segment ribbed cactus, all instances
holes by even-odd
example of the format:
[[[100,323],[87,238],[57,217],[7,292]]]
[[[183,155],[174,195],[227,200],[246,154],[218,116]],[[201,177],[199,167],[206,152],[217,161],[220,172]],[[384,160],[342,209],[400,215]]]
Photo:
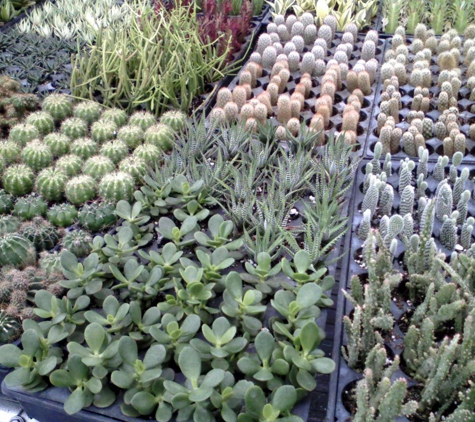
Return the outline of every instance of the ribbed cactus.
[[[156,119],[155,118],[151,113],[144,111],[138,111],[140,112],[136,112],[130,116],[128,124],[131,125],[136,125],[140,127],[141,129],[145,131],[150,127],[156,123]]]
[[[70,154],[63,156],[57,160],[56,164],[56,168],[62,171],[68,175],[68,177],[72,177],[78,175],[82,171],[83,161],[81,158],[73,154]]]
[[[72,204],[76,205],[80,205],[94,198],[97,188],[96,183],[93,178],[87,175],[81,175],[71,179],[66,185],[65,192],[66,197]]]
[[[63,121],[61,125],[61,132],[68,137],[73,140],[87,136],[88,127],[86,122],[79,118],[75,117],[71,117]]]
[[[146,143],[152,144],[164,151],[168,151],[173,148],[174,140],[174,132],[169,126],[159,123],[148,128],[145,132],[144,139]]]
[[[43,198],[34,194],[32,194],[27,196],[20,198],[16,202],[13,210],[13,214],[19,217],[23,220],[30,220],[37,216],[42,216],[46,214],[47,209],[47,205]]]
[[[408,185],[403,190],[401,195],[401,199],[399,208],[399,212],[401,215],[412,214],[413,210],[414,200],[415,196],[415,192],[414,187]]]
[[[134,150],[133,155],[142,159],[146,162],[148,166],[152,166],[156,163],[160,161],[162,154],[161,150],[156,146],[152,144],[144,144],[139,146]]]
[[[43,110],[49,113],[53,118],[57,122],[64,120],[72,115],[72,104],[70,100],[66,95],[60,94],[51,94],[44,99],[42,106]]]
[[[139,157],[135,156],[130,156],[125,158],[119,163],[118,167],[120,171],[131,174],[134,178],[136,182],[140,182],[145,175],[147,174],[148,168],[146,161]]]
[[[463,224],[465,221],[467,217],[468,211],[468,203],[470,199],[470,192],[469,190],[465,190],[460,196],[460,197],[457,202],[457,206],[456,208],[458,213],[457,224]]]
[[[108,109],[104,110],[101,116],[101,120],[108,120],[114,122],[119,128],[127,124],[128,118],[128,117],[127,113],[123,110],[115,108],[110,108],[112,109]]]
[[[119,162],[127,156],[129,151],[127,145],[122,141],[118,140],[114,140],[105,143],[100,150],[100,154],[108,158],[115,164]]]
[[[2,179],[4,189],[9,193],[15,196],[21,196],[27,194],[31,192],[33,188],[35,177],[32,169],[24,164],[19,164],[8,167],[4,172]]]
[[[362,240],[365,241],[371,228],[371,211],[370,209],[366,209],[363,213],[363,218],[358,228],[357,236]]]
[[[34,125],[26,123],[21,123],[11,127],[8,140],[15,142],[22,147],[26,145],[27,143],[40,137],[40,134],[38,130]]]
[[[99,181],[105,175],[114,171],[115,169],[115,165],[110,158],[101,155],[97,155],[88,159],[85,163],[83,169],[84,174],[88,175],[97,181]]]
[[[171,110],[166,112],[162,115],[160,119],[160,123],[167,125],[177,132],[183,131],[186,125],[187,118],[186,114],[181,111],[177,110]]]
[[[14,204],[12,195],[8,194],[5,190],[1,189],[0,190],[0,214],[8,214],[13,208]]]
[[[36,263],[36,251],[34,245],[29,240],[17,233],[10,233],[0,237],[0,266],[6,266],[23,267],[29,265]]]
[[[3,309],[0,313],[0,344],[8,344],[13,342],[17,338],[21,331],[20,321],[16,318],[7,314]]]
[[[77,156],[83,160],[86,160],[92,156],[97,155],[99,147],[96,142],[89,138],[79,138],[74,141],[70,146],[70,150],[71,154]]]
[[[55,125],[54,121],[51,115],[45,111],[38,111],[40,112],[35,112],[27,116],[25,122],[36,127],[40,134],[44,136],[54,131]]]
[[[115,202],[122,200],[126,200],[130,201],[133,195],[135,184],[133,177],[129,174],[124,172],[118,171],[118,172],[109,174],[103,177],[99,186],[99,192],[101,197],[108,201]]]
[[[56,226],[61,227],[67,227],[71,226],[74,222],[77,216],[77,210],[72,204],[63,203],[52,206],[47,212],[47,218],[49,222]]]
[[[368,208],[373,216],[379,201],[380,187],[381,182],[372,174],[369,177],[369,185],[364,197],[361,209],[364,213]]]
[[[51,133],[44,137],[43,141],[46,146],[48,146],[51,152],[54,157],[59,157],[69,153],[70,149],[71,141],[69,137],[63,134],[57,133]]]
[[[141,145],[144,140],[144,131],[138,126],[126,125],[119,129],[117,136],[117,138],[125,143],[128,147],[133,149]]]
[[[16,143],[17,142],[11,141],[0,141],[0,156],[2,156],[4,161],[6,165],[12,164],[18,161],[20,157],[21,153],[21,146]]]
[[[97,121],[101,117],[102,108],[100,104],[92,101],[83,101],[74,106],[73,111],[73,115],[78,118],[82,119],[84,121],[89,125]]]
[[[72,253],[78,258],[86,257],[90,253],[91,249],[90,243],[92,243],[92,236],[84,230],[75,230],[67,233],[64,237],[62,243],[64,251],[65,249]]]
[[[436,218],[440,221],[444,221],[444,215],[450,216],[452,212],[453,205],[453,201],[452,190],[450,186],[445,179],[439,183],[438,189],[438,193],[436,198],[435,211]]]
[[[93,140],[100,144],[102,144],[110,140],[114,139],[118,129],[117,125],[111,120],[102,120],[102,119],[92,124],[91,129],[91,136]]]
[[[116,223],[117,219],[115,212],[115,205],[109,202],[93,202],[93,203],[84,205],[79,212],[79,222],[82,227],[92,232],[98,232]]]
[[[380,196],[379,205],[381,215],[388,215],[388,216],[392,214],[392,210],[394,199],[394,191],[393,187],[389,184],[386,184]]]
[[[20,226],[20,221],[17,217],[10,215],[3,215],[1,216],[0,217],[0,236],[2,236],[8,233],[12,233],[17,232]]]
[[[41,217],[35,217],[32,221],[22,224],[20,231],[20,234],[33,243],[38,253],[39,252],[52,249],[58,243],[60,236],[58,230],[47,221]]]
[[[51,167],[43,170],[39,173],[36,179],[36,191],[43,197],[49,201],[59,201],[63,196],[66,183],[68,181],[68,177],[63,171]]]
[[[433,175],[434,179],[440,182],[441,181],[445,178],[445,167],[448,165],[449,161],[449,157],[445,156],[439,156],[436,165],[434,166]]]
[[[452,250],[454,249],[457,242],[457,228],[456,221],[458,217],[458,213],[456,210],[450,217],[445,214],[444,219],[441,229],[440,234],[440,241],[447,249]]]
[[[30,167],[33,171],[37,172],[51,165],[53,161],[53,155],[50,148],[43,142],[38,140],[33,140],[26,145],[23,150],[21,156],[23,163]]]

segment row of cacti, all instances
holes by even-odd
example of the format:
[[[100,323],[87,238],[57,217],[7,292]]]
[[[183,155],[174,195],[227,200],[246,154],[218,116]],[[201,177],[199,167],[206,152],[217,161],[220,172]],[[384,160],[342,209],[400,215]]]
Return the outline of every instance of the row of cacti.
[[[215,124],[223,124],[241,121],[250,129],[256,131],[274,116],[278,125],[275,135],[276,139],[285,140],[292,136],[297,136],[301,130],[309,130],[317,133],[317,142],[322,145],[325,140],[324,130],[328,128],[335,101],[335,94],[346,86],[350,94],[343,111],[341,132],[345,132],[345,140],[351,144],[356,143],[360,113],[365,96],[371,95],[378,69],[378,62],[375,57],[377,51],[378,35],[376,31],[368,31],[361,50],[360,59],[352,67],[353,54],[358,35],[357,28],[354,24],[349,24],[334,52],[333,57],[328,57],[335,39],[336,23],[334,16],[327,16],[319,28],[315,25],[313,16],[309,13],[304,13],[298,18],[292,14],[285,19],[281,16],[275,16],[273,21],[267,26],[267,33],[262,34],[258,39],[256,49],[250,56],[250,60],[240,73],[238,83],[233,89],[221,88],[217,94],[216,105],[210,113],[210,120]],[[314,105],[314,114],[308,125],[302,122],[302,113],[309,108],[306,103],[317,83],[316,77],[321,77],[320,92]],[[264,75],[269,75],[269,82],[262,92],[255,91],[259,79]],[[289,92],[288,83],[292,79],[297,84],[293,90]],[[299,76],[291,76],[295,72],[300,72]]]

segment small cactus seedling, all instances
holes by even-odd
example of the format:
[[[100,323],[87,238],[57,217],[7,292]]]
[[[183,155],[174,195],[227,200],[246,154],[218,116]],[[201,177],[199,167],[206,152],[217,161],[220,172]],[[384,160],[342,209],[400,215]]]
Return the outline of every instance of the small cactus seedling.
[[[126,200],[130,201],[133,195],[135,184],[133,177],[127,173],[119,171],[119,172],[112,173],[104,176],[100,182],[99,191],[101,197],[110,202],[117,202],[121,200]]]
[[[97,155],[90,158],[85,162],[83,170],[84,174],[91,176],[94,179],[98,181],[105,175],[114,171],[115,169],[115,165],[110,158],[101,155]]]
[[[111,120],[104,120],[100,120],[95,122],[91,127],[91,136],[93,140],[100,144],[102,144],[110,140],[114,139],[118,129],[117,125]]]
[[[36,251],[34,245],[29,240],[17,233],[10,233],[0,237],[0,265],[4,266],[23,267],[34,264],[36,261]]]
[[[47,212],[47,218],[49,222],[58,227],[62,227],[62,228],[71,226],[74,222],[77,216],[77,211],[75,207],[70,204],[64,203],[52,206]]]
[[[68,233],[64,236],[62,244],[64,249],[72,253],[78,258],[86,257],[91,251],[92,236],[84,230],[75,230]]]
[[[55,127],[54,120],[50,114],[45,111],[39,111],[28,115],[25,121],[28,124],[35,126],[39,133],[44,136],[54,131]]]
[[[87,123],[81,119],[76,117],[72,117],[67,119],[62,122],[61,127],[61,133],[67,136],[72,140],[87,136],[87,132],[88,128]]]
[[[8,140],[15,142],[19,145],[23,147],[29,142],[40,137],[39,130],[34,125],[26,123],[21,123],[11,127]]]
[[[84,205],[79,212],[78,219],[82,227],[92,232],[98,232],[116,223],[117,219],[117,215],[115,213],[115,205],[108,202],[93,202],[93,203]]]
[[[144,139],[144,132],[139,126],[127,125],[120,128],[117,135],[117,139],[122,141],[130,148],[134,149],[143,143]]]
[[[138,126],[144,131],[145,131],[150,127],[156,123],[156,119],[155,118],[151,113],[144,111],[140,111],[135,113],[130,116],[128,124],[130,125],[134,125]]]
[[[68,176],[61,170],[50,167],[45,169],[40,172],[36,179],[36,191],[42,196],[46,199],[53,202],[58,201],[63,197],[66,183],[68,180]]]
[[[5,170],[2,178],[3,184],[4,189],[9,193],[15,196],[22,196],[31,192],[33,188],[35,177],[32,169],[26,165],[22,164],[18,164],[9,167]]]
[[[51,249],[59,242],[60,234],[57,229],[41,217],[36,217],[30,222],[24,223],[21,227],[20,232],[25,238],[32,242],[38,252]]]
[[[103,111],[102,115],[100,116],[101,120],[109,120],[115,123],[117,127],[121,127],[127,124],[128,118],[127,113],[123,110],[115,108],[110,108],[112,109],[107,109]]]
[[[47,205],[43,198],[34,194],[33,194],[20,198],[16,202],[13,210],[13,214],[19,217],[23,220],[30,220],[37,216],[45,216],[47,209]]]
[[[57,160],[56,164],[56,168],[62,171],[70,177],[76,176],[82,171],[83,161],[80,157],[73,154],[69,154],[64,156],[63,156]]]
[[[82,160],[86,160],[91,157],[98,154],[98,144],[90,138],[79,138],[73,142],[70,146],[70,150],[71,154],[75,155],[82,159]],[[46,143],[46,137],[45,140]]]
[[[164,151],[169,151],[173,148],[175,135],[172,129],[167,125],[159,123],[148,128],[145,132],[144,139],[146,143],[152,144]]]
[[[106,157],[110,159],[114,164],[114,165],[121,161],[121,160],[127,156],[129,151],[127,145],[123,141],[117,140],[114,140],[107,142],[101,147],[100,151],[101,155]]]
[[[66,95],[60,94],[51,94],[44,99],[42,104],[43,110],[49,113],[53,118],[57,122],[64,120],[72,115],[72,104],[70,100]]]
[[[73,115],[78,118],[82,119],[84,121],[89,125],[97,121],[101,117],[102,108],[100,104],[95,102],[89,101],[83,101],[74,106],[73,111]]]
[[[87,175],[81,175],[71,179],[66,185],[65,190],[65,196],[72,204],[76,205],[80,205],[94,198],[96,194],[96,183],[93,178]]]

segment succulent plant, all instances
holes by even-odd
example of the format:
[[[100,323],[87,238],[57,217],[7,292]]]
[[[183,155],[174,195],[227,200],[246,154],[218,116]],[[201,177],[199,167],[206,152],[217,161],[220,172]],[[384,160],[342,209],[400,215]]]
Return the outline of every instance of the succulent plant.
[[[64,237],[62,243],[64,249],[69,251],[79,258],[85,257],[90,253],[91,249],[90,243],[92,243],[92,238],[88,232],[81,230],[75,230],[67,233]]]
[[[20,230],[20,234],[33,243],[38,253],[45,250],[50,250],[58,243],[60,236],[58,230],[47,221],[41,217],[34,217],[31,222],[23,223]]]
[[[83,120],[74,116],[63,121],[61,125],[61,132],[68,137],[73,140],[87,136],[87,132],[88,128],[87,123]]]
[[[25,266],[34,264],[36,261],[36,250],[33,244],[29,240],[17,233],[10,233],[0,237],[0,265],[5,266],[23,267]]]
[[[21,153],[21,149],[20,145],[13,141],[0,141],[0,154],[3,158],[6,165],[14,164],[19,160]]]
[[[94,180],[99,180],[105,175],[114,171],[115,167],[114,163],[107,157],[101,155],[97,155],[90,158],[85,162],[83,170],[84,174],[91,176]]]
[[[92,232],[99,232],[105,228],[113,225],[117,220],[117,216],[115,213],[115,208],[114,204],[107,202],[92,202],[91,204],[87,204],[82,207],[79,212],[78,218],[82,227]]]
[[[117,139],[123,141],[129,148],[134,149],[141,145],[144,139],[144,131],[138,126],[131,125],[127,125],[120,128],[117,135]]]
[[[109,120],[114,122],[118,128],[119,128],[127,124],[128,118],[127,113],[123,110],[116,108],[112,108],[108,109],[105,109],[102,114],[101,116],[101,120]]]
[[[38,111],[27,116],[25,122],[32,125],[36,127],[40,134],[44,136],[54,131],[55,127],[54,121],[51,115],[45,111]]]
[[[21,196],[27,194],[31,192],[33,188],[35,177],[32,169],[26,165],[22,164],[14,165],[9,167],[4,171],[2,179],[4,188],[7,192],[15,196]]]
[[[148,128],[145,132],[144,138],[146,143],[152,144],[164,151],[168,151],[172,149],[174,144],[174,132],[169,126],[161,124],[157,124]]]
[[[54,157],[59,157],[69,153],[71,141],[69,137],[63,134],[57,133],[50,133],[44,137],[43,141],[45,145],[49,147],[51,152]]]
[[[101,115],[102,109],[101,105],[98,103],[90,101],[84,101],[75,105],[73,109],[73,115],[78,118],[82,119],[84,121],[89,125],[90,125],[99,119]]]
[[[21,156],[23,163],[30,167],[33,171],[37,172],[51,165],[53,161],[53,155],[50,148],[43,142],[39,140],[33,140],[26,145],[23,149]]]
[[[21,330],[20,324],[17,318],[7,315],[5,311],[1,310],[0,313],[0,344],[12,343],[19,334],[20,334]]]
[[[167,125],[175,131],[179,132],[184,129],[186,124],[187,118],[186,114],[181,111],[177,110],[171,110],[166,112],[162,115],[160,119],[160,123]]]
[[[124,158],[119,164],[118,167],[120,171],[131,174],[134,178],[136,182],[141,181],[143,177],[147,174],[148,170],[147,162],[143,159],[135,155]]]
[[[36,191],[43,197],[49,201],[59,201],[63,196],[66,183],[68,181],[68,177],[62,170],[51,167],[43,170],[39,173],[36,179]]]
[[[97,188],[96,183],[93,178],[87,175],[81,175],[73,178],[67,182],[65,189],[65,196],[72,204],[77,205],[81,205],[86,202],[94,198],[96,194]]]
[[[79,157],[83,160],[86,160],[91,157],[97,155],[99,148],[96,142],[89,138],[78,138],[71,144],[70,149],[71,154],[75,155]]]
[[[11,128],[8,139],[15,142],[19,145],[23,147],[29,142],[40,137],[40,134],[38,130],[34,125],[25,123],[20,123]]]
[[[5,190],[1,189],[0,190],[0,214],[7,214],[13,209],[14,205],[13,199],[12,195],[8,194]]]
[[[17,217],[10,215],[4,215],[0,216],[0,236],[2,236],[8,233],[12,233],[17,232],[19,227],[20,227],[20,221]]]
[[[152,166],[160,161],[162,157],[162,153],[160,148],[152,144],[144,144],[139,146],[134,150],[133,155],[140,158],[144,160],[148,166]]]
[[[13,214],[19,217],[23,220],[30,220],[36,216],[45,216],[47,209],[47,205],[43,198],[35,194],[31,194],[31,195],[20,198],[16,201],[13,211]]]
[[[82,159],[78,156],[73,154],[70,154],[63,156],[57,160],[56,164],[56,168],[64,172],[68,177],[72,177],[78,175],[82,171],[83,163]]]
[[[129,125],[135,125],[139,126],[142,130],[146,131],[148,128],[156,123],[156,119],[155,118],[151,113],[144,111],[138,111],[131,115],[128,122]]]
[[[107,141],[114,139],[118,129],[116,124],[111,120],[103,120],[101,119],[93,124],[91,127],[91,136],[93,140],[100,144],[102,144]]]
[[[64,120],[72,115],[72,104],[70,100],[66,95],[60,94],[51,94],[44,99],[42,106],[43,110],[49,113],[53,118],[57,122]]]
[[[101,197],[108,201],[117,202],[121,200],[125,200],[129,201],[132,198],[135,186],[135,182],[133,178],[130,174],[120,171],[104,176],[100,182],[99,187],[99,193]]]
[[[61,227],[67,227],[71,226],[74,222],[78,214],[76,208],[72,204],[63,203],[52,206],[47,212],[47,218],[49,222],[56,226]]]
[[[110,159],[114,164],[117,164],[128,155],[128,147],[123,141],[119,140],[115,140],[104,143],[100,150],[100,154]]]

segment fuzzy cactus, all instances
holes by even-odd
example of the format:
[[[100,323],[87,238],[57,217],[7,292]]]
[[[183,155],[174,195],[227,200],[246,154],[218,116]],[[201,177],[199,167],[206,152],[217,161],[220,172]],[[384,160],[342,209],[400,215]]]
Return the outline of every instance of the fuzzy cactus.
[[[2,178],[3,184],[4,189],[9,193],[15,196],[21,196],[27,194],[31,192],[33,188],[35,178],[34,174],[32,170],[29,166],[23,164],[19,164],[8,167],[5,171]]]
[[[138,126],[144,131],[145,131],[150,127],[156,123],[156,119],[155,118],[151,113],[144,111],[138,111],[140,112],[136,112],[130,116],[128,123],[130,125],[134,125]]]
[[[86,160],[92,156],[97,155],[99,147],[96,142],[89,138],[79,138],[74,141],[70,146],[70,153],[84,160]],[[45,141],[46,143],[46,138]]]
[[[438,191],[435,204],[435,215],[439,221],[444,221],[444,216],[450,216],[452,212],[453,204],[453,199],[452,190],[449,184],[444,180],[438,185]]]
[[[83,164],[83,160],[76,155],[72,154],[67,155],[63,156],[57,160],[56,164],[56,168],[64,172],[68,177],[72,177],[77,175],[81,172]]]
[[[53,118],[57,122],[64,120],[72,115],[72,104],[70,100],[66,95],[62,94],[52,94],[44,98],[42,106],[43,110],[49,113]]]
[[[67,227],[71,226],[74,222],[77,216],[77,210],[72,204],[63,203],[52,206],[47,212],[47,218],[49,222],[58,227]]]
[[[100,154],[110,159],[115,165],[123,159],[128,155],[128,148],[126,144],[122,141],[118,140],[114,140],[105,143],[100,150]]]
[[[125,158],[119,163],[118,167],[120,171],[131,174],[134,178],[136,182],[142,181],[143,176],[147,175],[148,167],[146,161],[139,157],[135,156],[130,156]]]
[[[35,194],[31,194],[31,195],[20,198],[16,202],[13,210],[13,214],[17,216],[23,220],[30,220],[37,216],[45,216],[47,209],[47,205],[43,198]]]
[[[87,175],[81,175],[71,179],[66,185],[65,190],[65,196],[72,204],[76,205],[80,205],[94,198],[97,189],[96,184],[93,178]]]
[[[64,251],[65,249],[72,253],[78,258],[86,257],[91,251],[92,236],[84,230],[75,230],[67,233],[64,237],[62,243]]]
[[[124,172],[118,171],[104,176],[100,182],[99,188],[99,192],[101,197],[108,201],[115,202],[122,200],[131,200],[134,190],[135,186],[135,182],[133,178],[130,174]]]
[[[107,109],[103,111],[102,115],[100,116],[101,120],[108,120],[114,122],[119,128],[127,124],[128,118],[128,117],[127,113],[123,110],[116,108],[110,108],[112,109]]]
[[[115,169],[115,165],[110,158],[101,155],[97,155],[88,159],[85,163],[83,169],[84,174],[88,175],[97,181],[101,179],[105,174],[113,172]]]
[[[32,221],[22,224],[20,230],[20,234],[33,243],[38,253],[39,252],[52,249],[59,242],[60,234],[56,228],[47,221],[41,217],[35,217]]]
[[[50,133],[44,137],[43,141],[46,146],[48,146],[51,152],[54,157],[59,157],[69,153],[70,149],[71,141],[69,137],[63,134],[59,133]]]
[[[39,133],[44,136],[54,131],[55,125],[54,120],[50,114],[45,111],[39,111],[28,115],[25,121],[28,124],[35,126]]]
[[[83,120],[74,116],[63,121],[61,125],[61,133],[67,136],[72,140],[87,136],[87,132],[88,128],[87,123]]]
[[[13,196],[9,194],[4,190],[0,188],[0,215],[3,214],[8,214],[13,208],[14,207]]]
[[[2,236],[8,233],[13,233],[17,232],[20,226],[20,221],[17,217],[10,215],[3,215],[1,216],[0,217],[0,236]]]
[[[117,219],[115,212],[115,205],[109,202],[93,202],[93,203],[84,205],[80,210],[78,216],[79,222],[82,227],[92,232],[98,232],[116,223]]]
[[[29,240],[17,233],[10,233],[0,237],[0,265],[5,266],[22,267],[36,263],[36,250],[33,244]]]
[[[276,62],[277,54],[276,48],[273,46],[267,46],[263,52],[262,57],[262,65],[264,68],[271,69],[275,62]]]
[[[39,173],[36,179],[36,191],[42,196],[46,199],[53,202],[58,201],[63,197],[66,183],[68,180],[68,176],[64,172],[59,169],[50,167],[43,170]]]
[[[3,157],[4,163],[7,165],[12,164],[18,161],[20,157],[21,153],[21,146],[16,143],[17,142],[11,141],[7,141],[3,140],[5,141],[0,141],[0,156]]]
[[[144,160],[148,166],[152,166],[160,161],[162,154],[161,150],[156,146],[152,144],[143,144],[136,148],[133,153],[133,156],[140,158]]]
[[[138,126],[127,125],[120,128],[117,135],[117,139],[123,141],[129,148],[134,149],[141,145],[144,140],[144,131]]]
[[[278,110],[277,115],[277,120],[281,123],[286,124],[290,119],[292,117],[291,112],[291,104],[290,97],[287,95],[281,95],[278,99],[277,106]]]
[[[100,144],[102,144],[107,141],[114,139],[118,128],[116,124],[111,120],[102,120],[102,119],[92,124],[91,129],[91,136],[93,140]]]
[[[100,119],[102,108],[100,104],[92,101],[83,101],[74,106],[73,113],[74,117],[80,118],[84,121],[89,125]]]
[[[172,149],[174,144],[174,133],[172,129],[167,125],[159,123],[148,128],[145,132],[144,139],[146,143],[152,144],[158,147],[164,151],[168,151]]]
[[[29,142],[33,140],[38,139],[40,135],[39,131],[34,125],[26,123],[21,123],[12,127],[9,134],[9,140],[15,142],[19,145],[23,147]]]

